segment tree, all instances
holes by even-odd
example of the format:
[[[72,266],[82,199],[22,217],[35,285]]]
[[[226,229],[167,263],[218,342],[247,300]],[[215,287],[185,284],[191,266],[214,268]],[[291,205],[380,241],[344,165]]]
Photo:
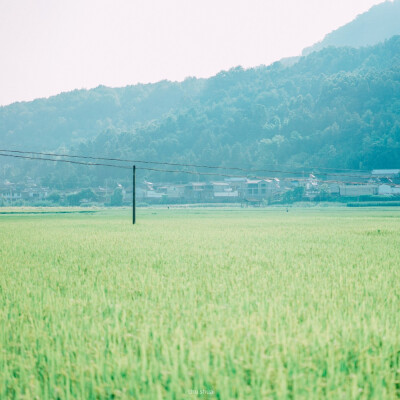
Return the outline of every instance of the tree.
[[[52,201],[54,203],[60,203],[61,197],[59,193],[55,192],[54,192],[50,194],[47,198],[48,201]]]
[[[283,200],[284,203],[288,203],[290,204],[297,201],[301,201],[303,199],[304,191],[305,193],[305,189],[303,186],[299,186],[295,188],[286,192],[285,193],[282,200]]]
[[[98,200],[97,196],[96,195],[93,191],[89,189],[84,189],[86,190],[81,190],[80,192],[67,196],[67,201],[68,205],[73,206],[79,206],[80,204],[83,200],[94,201]]]
[[[118,189],[115,189],[111,197],[111,201],[110,202],[111,206],[120,206],[122,205],[123,197],[122,191],[120,188],[116,188]]]

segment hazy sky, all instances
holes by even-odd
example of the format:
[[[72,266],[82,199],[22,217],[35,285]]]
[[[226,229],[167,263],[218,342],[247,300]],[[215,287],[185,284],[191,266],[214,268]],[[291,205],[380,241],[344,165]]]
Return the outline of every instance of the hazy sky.
[[[325,34],[352,20],[356,16],[384,0],[0,0],[0,104],[4,105],[12,102],[48,96],[78,88],[92,88],[101,84],[109,86],[124,86],[128,84],[154,82],[162,79],[181,80],[188,76],[206,77],[238,65],[245,67],[268,64],[281,58],[300,54],[302,49],[322,39]]]

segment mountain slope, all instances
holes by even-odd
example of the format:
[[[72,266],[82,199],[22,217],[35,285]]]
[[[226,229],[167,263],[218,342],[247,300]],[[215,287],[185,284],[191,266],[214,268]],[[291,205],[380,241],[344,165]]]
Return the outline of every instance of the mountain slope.
[[[345,46],[356,47],[368,46],[377,44],[396,35],[400,35],[400,0],[394,0],[393,2],[389,1],[375,6],[365,13],[359,15],[356,19],[342,27],[326,35],[324,39],[314,45],[303,50],[303,55],[307,55],[315,51],[319,51],[324,48],[330,46],[341,47]]]
[[[204,85],[204,80],[190,78],[181,83],[175,82],[163,81],[153,84],[129,86],[121,88],[110,88],[102,86],[89,90],[77,90],[60,94],[46,99],[38,99],[31,102],[20,102],[7,106],[0,107],[0,146],[22,146],[33,150],[46,149],[50,150],[62,146],[68,146],[94,137],[101,132],[107,129],[117,129],[124,130],[131,129],[137,124],[142,124],[161,117],[166,113],[179,109],[194,102],[197,95]]]
[[[247,168],[264,169],[276,165],[289,164],[296,169],[314,165],[333,168],[398,168],[400,164],[400,35],[378,45],[359,49],[330,47],[302,58],[293,67],[284,67],[281,63],[247,70],[236,68],[200,82],[195,80],[180,84],[164,82],[162,93],[171,93],[186,85],[191,85],[196,89],[188,102],[175,109],[171,109],[160,117],[123,130],[116,126],[125,124],[125,120],[110,120],[110,127],[91,137],[71,145],[68,150],[73,154],[119,157],[134,159],[217,165],[223,167],[232,165]],[[125,171],[64,165],[18,162],[6,172],[15,180],[27,175],[41,177],[46,186],[82,186],[102,184],[107,179],[121,179],[126,175]],[[149,179],[183,181],[192,178],[182,174],[177,175],[141,172]],[[48,137],[57,129],[57,125],[43,135],[31,136],[36,148],[49,149]],[[119,96],[118,118],[130,114],[132,99]],[[34,103],[23,103],[25,111],[30,112],[32,119],[45,119],[45,114],[35,114]],[[21,133],[29,132],[29,125],[19,124],[18,119],[9,119],[7,123],[16,126]],[[48,102],[49,115],[65,113],[62,107],[54,110],[56,98]],[[92,115],[85,116],[86,108],[78,109],[85,124],[92,120]],[[0,131],[2,146],[7,145],[4,131]],[[64,139],[58,136],[54,141],[58,148]],[[158,92],[154,90],[154,104],[159,104]],[[77,98],[77,103],[85,108],[85,100]],[[18,147],[29,148],[24,142],[19,142]],[[97,110],[92,110],[95,115],[102,114]],[[46,100],[41,108],[46,110]],[[5,160],[0,159],[0,167]]]

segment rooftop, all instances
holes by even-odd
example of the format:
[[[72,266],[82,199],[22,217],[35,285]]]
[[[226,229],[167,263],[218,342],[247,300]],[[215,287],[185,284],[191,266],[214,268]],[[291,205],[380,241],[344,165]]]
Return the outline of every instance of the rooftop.
[[[377,170],[372,170],[371,174],[374,175],[381,175],[385,176],[390,175],[396,175],[400,173],[400,169],[375,169]]]

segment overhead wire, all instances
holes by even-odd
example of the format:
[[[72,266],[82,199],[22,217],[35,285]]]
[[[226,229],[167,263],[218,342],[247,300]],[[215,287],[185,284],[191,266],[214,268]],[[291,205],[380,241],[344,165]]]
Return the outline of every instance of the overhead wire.
[[[303,175],[305,171],[292,171],[277,169],[249,169],[238,167],[232,167],[216,166],[196,164],[177,163],[143,160],[125,159],[121,158],[99,157],[75,155],[54,153],[14,150],[4,149],[0,149],[1,152],[4,152],[20,154],[29,154],[59,157],[63,157],[79,159],[110,161],[135,163],[155,165],[161,165],[181,167],[227,170],[234,170],[252,174],[261,172],[265,172],[275,174]],[[326,172],[319,172],[318,175],[331,176],[342,176],[355,178],[359,177],[363,178],[366,176],[351,174],[347,175],[342,173]],[[311,169],[315,170],[328,169],[323,167],[307,167],[303,169]],[[357,170],[331,169],[333,171],[352,171],[363,172],[363,170]]]
[[[110,164],[98,163],[89,163],[76,161],[60,159],[53,159],[49,158],[24,156],[20,155],[12,154],[6,154],[0,153],[0,156],[7,157],[15,158],[32,160],[36,160],[49,161],[66,163],[83,165],[90,166],[102,166],[118,168],[123,169],[131,169],[131,167],[126,166],[122,166]],[[4,150],[0,150],[1,152]]]
[[[89,166],[99,166],[112,167],[122,169],[127,169],[131,170],[132,168],[131,166],[127,166],[111,164],[99,163],[89,163],[77,161],[39,157],[22,156],[22,155],[0,153],[0,156],[7,157],[23,159],[59,162],[74,164]],[[222,176],[226,177],[239,178],[244,178],[245,176],[241,175],[225,174],[215,173],[199,172],[179,170],[169,170],[153,168],[141,167],[136,167],[136,169],[141,170],[153,171],[157,172],[176,173],[182,173],[196,175]],[[1,153],[4,150],[0,150]]]
[[[86,162],[51,158],[26,156],[14,154],[4,154],[4,150],[0,150],[0,157],[8,157],[20,159],[43,161],[58,162],[88,166],[100,166],[116,168],[120,169],[131,170],[131,166],[120,165],[101,163]],[[213,176],[233,178],[248,178],[243,175],[226,174],[207,172],[202,172],[178,170],[170,170],[146,167],[136,167],[136,169],[141,170],[166,173],[181,173],[200,176]],[[355,182],[335,180],[323,180],[315,178],[312,178],[312,182],[325,183],[344,184],[342,183],[357,185],[368,185],[368,182]],[[310,178],[287,177],[280,179],[286,181],[302,181],[310,179]],[[258,177],[255,179],[264,180],[274,180],[274,177]],[[391,186],[397,186],[394,184],[387,184]],[[60,154],[58,157],[62,157]]]

